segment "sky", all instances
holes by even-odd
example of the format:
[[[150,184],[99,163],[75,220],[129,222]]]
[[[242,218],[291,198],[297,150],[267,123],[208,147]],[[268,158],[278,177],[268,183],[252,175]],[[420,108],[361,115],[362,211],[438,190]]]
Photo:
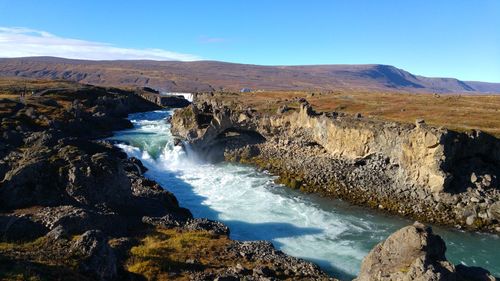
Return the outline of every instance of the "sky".
[[[384,64],[393,65],[419,75],[434,77],[453,77],[463,80],[500,82],[500,0],[330,0],[247,0],[219,0],[215,1],[177,0],[166,1],[84,0],[63,1],[49,0],[0,0],[0,57],[13,57],[46,55],[71,58],[92,59],[143,59],[166,60],[215,60],[240,63],[268,65],[339,64]]]

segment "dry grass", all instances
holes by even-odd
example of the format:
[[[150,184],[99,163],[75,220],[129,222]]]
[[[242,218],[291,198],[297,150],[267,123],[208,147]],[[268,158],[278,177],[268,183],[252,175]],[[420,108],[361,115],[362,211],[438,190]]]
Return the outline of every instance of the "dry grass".
[[[239,104],[255,108],[259,110],[273,113],[282,104],[286,103],[296,97],[304,97],[312,104],[316,111],[323,112],[337,111],[351,114],[360,113],[364,116],[382,120],[394,121],[408,123],[414,123],[417,118],[423,118],[429,124],[435,126],[442,126],[454,130],[463,131],[476,129],[484,131],[500,137],[500,95],[442,95],[370,92],[341,92],[317,93],[313,94],[305,92],[266,92],[226,94],[223,99],[227,102]],[[298,105],[292,103],[291,108]]]
[[[6,77],[0,77],[0,94],[15,94],[16,96],[20,93],[25,91],[28,92],[41,90],[51,88],[61,88],[76,89],[82,85],[74,82],[59,80],[37,79],[22,78],[12,77],[4,78]]]
[[[41,280],[79,280],[83,281],[91,279],[79,274],[76,269],[79,262],[77,258],[68,253],[64,250],[59,249],[60,245],[55,245],[52,241],[48,241],[44,236],[33,241],[16,243],[0,242],[0,280]]]
[[[228,268],[236,267],[239,263],[244,268],[250,272],[255,268],[259,266],[266,266],[275,271],[275,277],[280,280],[295,280],[296,276],[291,276],[277,268],[270,262],[256,258],[242,258],[239,251],[234,249],[235,243],[226,236],[213,234],[205,231],[188,231],[176,229],[167,229],[157,228],[156,231],[148,232],[141,240],[139,245],[131,248],[128,259],[125,264],[125,269],[130,272],[142,276],[148,280],[190,280],[192,272],[202,272],[208,274],[219,274],[227,271]]]
[[[149,280],[157,280],[174,279],[183,280],[188,277],[182,274],[184,270],[202,270],[206,268],[219,268],[231,265],[234,261],[230,257],[226,257],[222,254],[231,242],[228,237],[211,234],[203,231],[178,231],[170,229],[159,229],[141,240],[141,245],[134,247],[130,250],[130,256],[126,264],[126,269],[131,272],[144,276]]]

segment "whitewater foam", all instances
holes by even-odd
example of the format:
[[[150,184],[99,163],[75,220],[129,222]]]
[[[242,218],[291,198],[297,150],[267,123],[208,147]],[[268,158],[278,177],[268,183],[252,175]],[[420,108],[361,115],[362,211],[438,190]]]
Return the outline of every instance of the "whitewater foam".
[[[343,279],[349,279],[357,274],[362,259],[375,244],[384,239],[392,232],[412,222],[406,220],[368,212],[364,209],[351,206],[342,201],[320,198],[314,195],[306,195],[275,184],[271,175],[258,171],[252,167],[229,163],[210,164],[201,162],[179,146],[174,146],[173,138],[165,119],[172,112],[164,111],[135,114],[130,117],[135,129],[118,132],[113,139],[124,142],[117,145],[129,155],[141,159],[148,169],[147,176],[155,180],[168,190],[174,193],[182,206],[190,209],[195,217],[205,217],[223,222],[231,228],[231,238],[241,240],[269,240],[278,248],[291,255],[304,258],[316,262],[324,269]],[[500,270],[500,265],[491,266],[497,253],[491,253],[491,244],[500,248],[499,236],[483,236],[440,229],[438,233],[444,236],[449,245],[457,246],[457,251],[449,251],[449,256],[456,262],[465,262],[472,265],[486,265],[497,274]],[[470,254],[466,254],[467,250],[479,252],[479,257],[472,258]]]

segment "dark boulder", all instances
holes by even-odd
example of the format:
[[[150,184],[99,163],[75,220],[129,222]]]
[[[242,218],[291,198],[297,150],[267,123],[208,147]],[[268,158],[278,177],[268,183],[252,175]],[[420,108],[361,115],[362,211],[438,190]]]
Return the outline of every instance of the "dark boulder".
[[[230,232],[227,226],[220,222],[207,219],[203,218],[192,218],[180,217],[173,215],[169,214],[162,217],[151,217],[145,216],[141,219],[143,223],[158,227],[167,228],[181,227],[183,230],[194,231],[205,231],[209,232],[213,234],[222,235],[229,235]]]
[[[32,159],[24,158],[11,170],[6,173],[0,189],[0,205],[4,210],[8,210],[36,205],[49,206],[59,205],[63,200],[65,192],[58,183],[58,176],[57,172],[48,160],[36,158]]]
[[[47,207],[40,210],[33,215],[33,220],[43,225],[52,231],[55,229],[60,229],[66,235],[71,235],[80,234],[86,231],[94,229],[99,229],[108,235],[118,236],[127,234],[129,227],[134,227],[134,218],[127,218],[111,212],[104,213],[72,206],[58,206],[56,207]],[[135,224],[139,224],[138,220]]]
[[[107,239],[101,231],[97,230],[91,230],[86,232],[77,239],[76,240],[71,247],[71,252],[76,256],[81,257],[81,261],[79,264],[79,271],[90,276],[91,276],[97,280],[111,280],[117,276],[117,259],[113,250],[109,245]]]
[[[22,215],[18,216],[14,215],[0,215],[0,241],[11,242],[30,241],[43,236],[49,231],[43,224],[35,222],[27,216]]]
[[[20,133],[13,130],[9,131],[7,131],[3,132],[2,137],[4,142],[8,144],[12,145],[16,147],[22,145],[23,135]]]
[[[137,175],[138,176],[143,175],[147,170],[147,169],[142,163],[140,160],[134,157],[130,157],[124,164],[124,168],[126,172],[133,173]]]
[[[84,155],[73,160],[61,170],[60,175],[65,181],[67,194],[81,204],[91,206],[106,203],[106,205],[113,207],[122,205],[131,198],[131,184],[129,179],[126,175],[121,162],[116,157],[112,157],[109,153],[104,152],[102,153],[97,153],[89,157]]]
[[[42,147],[42,146],[49,147],[56,145],[58,140],[61,138],[61,133],[57,131],[53,130],[49,130],[51,131],[43,131],[30,133],[29,135],[24,138],[24,144],[27,146]]]
[[[458,275],[457,281],[493,281],[497,279],[491,275],[489,271],[480,267],[470,267],[460,264],[456,266],[456,270]]]
[[[144,216],[159,217],[169,214],[171,214],[181,218],[188,218],[192,217],[191,213],[186,209],[179,207],[178,201],[173,194],[165,190],[157,183],[151,180],[141,177],[131,177],[132,183],[132,190],[133,198],[127,202],[127,208],[123,209],[121,213],[132,215]]]
[[[190,102],[182,96],[160,96],[158,100],[159,105],[169,107],[180,108],[185,107],[191,104],[191,102]]]
[[[181,218],[169,214],[161,217],[153,217],[145,216],[142,218],[142,222],[146,224],[158,227],[164,228],[168,228],[179,227],[185,224],[186,220],[186,219],[181,217]]]
[[[195,219],[191,219],[187,220],[187,221],[183,227],[184,229],[189,230],[198,230],[207,231],[214,234],[221,235],[229,235],[230,231],[228,227],[222,223],[220,222],[207,219],[203,218],[197,218]]]

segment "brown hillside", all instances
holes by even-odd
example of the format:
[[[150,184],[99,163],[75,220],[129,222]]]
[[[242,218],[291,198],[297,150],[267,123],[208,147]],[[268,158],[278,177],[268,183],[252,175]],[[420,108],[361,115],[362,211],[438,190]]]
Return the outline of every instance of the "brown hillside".
[[[264,66],[239,64],[211,61],[182,62],[176,61],[97,61],[75,60],[46,57],[0,59],[0,76],[7,77],[20,77],[54,79],[63,79],[96,85],[113,86],[146,86],[167,91],[185,91],[190,92],[222,90],[235,91],[245,88],[256,90],[357,90],[410,92],[414,93],[425,92],[451,93],[478,92],[495,92],[500,93],[500,84],[475,82],[466,82],[451,78],[429,78],[415,75],[392,66],[382,65],[322,65],[300,66]]]

